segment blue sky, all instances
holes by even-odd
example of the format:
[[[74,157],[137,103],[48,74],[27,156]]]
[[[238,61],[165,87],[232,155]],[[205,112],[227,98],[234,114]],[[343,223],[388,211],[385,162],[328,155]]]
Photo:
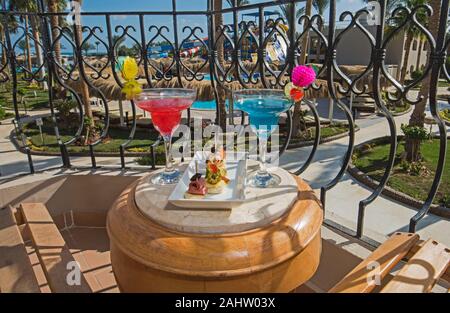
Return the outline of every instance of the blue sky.
[[[82,6],[82,11],[87,12],[96,12],[109,11],[116,12],[139,11],[172,11],[172,0],[84,0]],[[173,41],[173,23],[172,16],[159,16],[149,15],[144,18],[147,42],[152,37],[154,33],[148,30],[151,24],[160,27],[165,24],[171,32],[167,34],[168,39]],[[138,16],[114,15],[111,18],[112,29],[113,35],[120,35],[122,30],[114,31],[117,26],[133,25],[137,31],[130,30],[131,35],[140,41],[140,36],[138,20]],[[184,26],[199,26],[206,32],[206,17],[197,15],[180,15],[178,18],[179,37],[181,42],[188,34],[182,32]],[[177,0],[177,10],[184,11],[206,10],[207,0]],[[83,16],[82,21],[83,25],[92,26],[99,26],[103,29],[103,34],[98,34],[101,39],[107,41],[106,36],[106,22],[104,16]],[[346,10],[356,11],[364,6],[363,0],[338,0],[337,5],[337,15]],[[228,13],[223,15],[225,23],[232,23],[232,14]],[[63,50],[69,49],[70,45],[62,39]],[[266,0],[250,0],[250,4],[257,3],[266,2]],[[124,44],[128,46],[134,45],[132,40],[127,39]],[[268,10],[279,11],[279,6],[266,8]],[[100,44],[99,49],[100,53],[105,51],[105,48]],[[207,33],[197,33],[201,37],[207,37]],[[224,7],[228,7],[227,1],[223,0]],[[302,7],[305,3],[298,3],[297,6]],[[97,39],[92,39],[90,43],[94,43]],[[328,14],[325,15],[325,22],[328,18]],[[244,12],[256,12],[248,10]],[[16,33],[13,37],[17,37]],[[158,38],[158,41],[163,38]]]
[[[83,12],[100,12],[105,10],[114,12],[133,11],[168,11],[172,10],[172,0],[130,0],[126,1],[122,0],[84,0],[82,7]],[[195,15],[184,15],[178,17],[179,33],[179,38],[184,38],[181,31],[185,25],[194,26],[198,26],[202,28],[206,31],[206,17]],[[189,11],[198,10],[206,10],[206,0],[177,0],[177,10]],[[172,16],[145,16],[146,29],[151,25],[161,26],[166,25],[172,30]],[[345,10],[355,11],[359,9],[364,5],[362,0],[338,0],[337,9],[338,14]],[[138,16],[131,16],[118,15],[112,17],[113,32],[116,26],[121,25],[129,25],[138,26]],[[82,21],[83,25],[100,25],[105,31],[105,17],[85,16]],[[232,23],[232,14],[224,14],[225,23]],[[265,2],[264,0],[250,0],[250,3],[258,3]],[[272,10],[279,11],[278,7],[274,7],[267,10]],[[227,1],[224,0],[224,7],[228,7]],[[136,38],[139,38],[139,32],[135,32]],[[131,41],[127,39],[126,44],[131,44]],[[172,33],[167,36],[172,40]],[[301,2],[298,7],[305,6]],[[150,32],[147,36],[151,36]],[[205,38],[207,34],[203,34]],[[101,46],[99,50],[103,50]]]

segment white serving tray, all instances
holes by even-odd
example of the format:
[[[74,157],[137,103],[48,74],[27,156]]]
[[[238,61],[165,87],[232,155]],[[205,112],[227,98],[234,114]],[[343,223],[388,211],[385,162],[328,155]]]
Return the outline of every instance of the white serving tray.
[[[226,161],[227,176],[230,180],[228,184],[224,185],[224,189],[222,193],[218,194],[207,194],[203,199],[187,199],[183,196],[187,190],[191,178],[195,173],[195,161],[198,160],[198,170],[205,178],[206,169],[206,165],[204,156],[201,152],[196,154],[185,171],[182,177],[173,190],[168,199],[169,202],[178,207],[198,209],[230,209],[238,206],[245,201],[245,192],[246,162],[246,158],[244,157]]]

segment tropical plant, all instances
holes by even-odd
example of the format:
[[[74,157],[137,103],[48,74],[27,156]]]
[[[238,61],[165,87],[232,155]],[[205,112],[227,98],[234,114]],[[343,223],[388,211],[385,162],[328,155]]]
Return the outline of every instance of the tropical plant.
[[[63,10],[66,6],[66,1],[64,0],[47,0],[47,7],[49,12],[52,13],[57,13]],[[59,34],[59,32],[58,28],[60,25],[60,17],[57,15],[51,15],[50,18],[51,31],[53,40],[55,40]],[[57,42],[54,42],[54,50],[56,61],[61,64],[61,45],[59,41],[55,41]]]
[[[95,134],[94,133],[93,131],[89,131],[90,128],[94,128],[94,120],[91,107],[89,89],[87,84],[84,80],[80,80],[81,92],[83,103],[85,118],[86,123],[87,121],[86,127],[88,128],[87,135]],[[77,40],[78,42],[82,42],[82,25],[76,24],[75,27],[75,36],[77,36]],[[80,8],[82,4],[82,0],[76,0],[79,4]],[[89,137],[87,137],[85,141],[85,143],[89,141]]]
[[[422,141],[428,138],[428,132],[424,127],[420,126],[413,126],[405,124],[401,124],[401,129],[405,136],[405,141],[406,161],[410,162],[419,162],[421,158],[420,151],[420,146]],[[408,149],[408,144],[410,146]]]
[[[403,84],[405,81],[408,68],[408,64],[410,52],[415,39],[422,40],[422,34],[419,30],[413,23],[409,22],[404,27],[404,32],[406,36],[405,41],[403,62],[401,67],[400,78],[400,82]],[[407,18],[406,11],[399,11],[395,16],[391,15],[387,21],[387,32],[389,33],[393,31],[399,27],[405,20]],[[421,5],[427,4],[430,0],[403,0],[400,4],[407,9],[411,10]],[[426,13],[424,10],[418,10],[416,14],[417,21],[422,25],[426,25],[428,21]]]
[[[93,43],[92,45],[91,43],[87,41],[85,42],[84,42],[81,48],[82,48],[82,49],[85,53],[85,55],[88,55],[88,52],[93,49],[94,49]]]
[[[70,112],[77,107],[77,102],[73,100],[61,99],[53,101],[54,108],[59,112],[59,117],[62,123],[67,125],[68,123],[69,125],[70,116]]]
[[[295,7],[295,4],[291,3],[286,4],[280,5],[281,14],[282,16],[285,20],[287,22],[291,20],[292,20],[291,11],[291,9],[294,4]],[[296,9],[295,14],[295,18],[297,19],[305,13],[305,8],[303,7]]]
[[[423,127],[425,118],[425,110],[428,99],[431,81],[431,75],[428,75],[422,82],[420,87],[419,96],[422,100],[414,106],[414,110],[410,117],[409,122],[409,126],[414,126]],[[428,0],[428,3],[431,7],[433,11],[433,16],[429,20],[427,28],[434,37],[437,38],[439,27],[439,20],[441,5],[441,0]],[[407,138],[405,146],[408,155],[415,156],[415,151],[414,143]],[[428,60],[430,58],[431,49],[427,49]]]
[[[249,4],[249,1],[247,0],[237,0],[236,2],[236,6],[238,7]],[[233,5],[233,0],[227,0],[227,2],[231,8]]]
[[[38,65],[44,64],[43,57],[41,47],[39,44],[41,41],[40,37],[39,24],[39,20],[37,16],[33,15],[24,15],[23,18],[24,19],[26,28],[29,21],[34,43],[34,49]],[[23,11],[32,13],[36,13],[38,10],[36,1],[22,0],[15,0],[9,2],[9,11]],[[43,65],[39,70],[39,78],[45,78],[45,68]],[[29,67],[31,72],[31,54],[28,58]],[[29,39],[27,35],[26,40]]]
[[[214,23],[216,27],[215,34],[216,42],[217,60],[220,66],[223,68],[225,67],[224,46],[224,40],[223,36],[220,36],[220,30],[223,26],[223,17],[222,13],[217,13],[213,15]],[[220,107],[219,114],[217,122],[222,129],[225,129],[226,125],[226,121],[225,90],[219,85],[217,89],[218,98],[217,96],[218,103],[219,109]],[[222,10],[223,6],[222,0],[214,0],[213,4],[214,6],[214,10]]]

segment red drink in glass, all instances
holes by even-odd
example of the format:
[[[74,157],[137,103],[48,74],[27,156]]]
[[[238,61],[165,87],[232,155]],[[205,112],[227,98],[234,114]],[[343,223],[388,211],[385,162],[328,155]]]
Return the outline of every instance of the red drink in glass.
[[[163,136],[171,135],[178,126],[180,124],[182,111],[190,107],[192,103],[191,99],[175,98],[169,98],[165,99],[151,99],[137,102],[137,106],[143,110],[150,112],[152,121],[154,126],[160,133]]]
[[[171,145],[172,135],[180,123],[182,111],[189,108],[196,98],[196,91],[191,89],[173,88],[156,88],[154,89],[146,89],[134,99],[137,106],[142,109],[150,113],[153,125],[160,133],[164,140],[166,160],[166,166],[165,171],[153,176],[151,181],[155,184],[162,185],[178,183],[180,172],[172,166]]]

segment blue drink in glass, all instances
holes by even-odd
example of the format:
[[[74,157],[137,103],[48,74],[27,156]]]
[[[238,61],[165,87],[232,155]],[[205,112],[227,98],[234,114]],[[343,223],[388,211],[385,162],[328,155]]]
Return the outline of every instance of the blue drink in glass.
[[[249,89],[238,91],[233,93],[234,105],[236,109],[244,111],[249,115],[249,119],[252,130],[258,135],[259,141],[260,169],[254,174],[249,177],[249,184],[256,187],[264,188],[278,185],[280,182],[280,178],[269,173],[266,168],[266,158],[267,142],[268,138],[278,125],[279,118],[280,114],[289,110],[293,103],[287,98],[282,90],[260,89]]]

